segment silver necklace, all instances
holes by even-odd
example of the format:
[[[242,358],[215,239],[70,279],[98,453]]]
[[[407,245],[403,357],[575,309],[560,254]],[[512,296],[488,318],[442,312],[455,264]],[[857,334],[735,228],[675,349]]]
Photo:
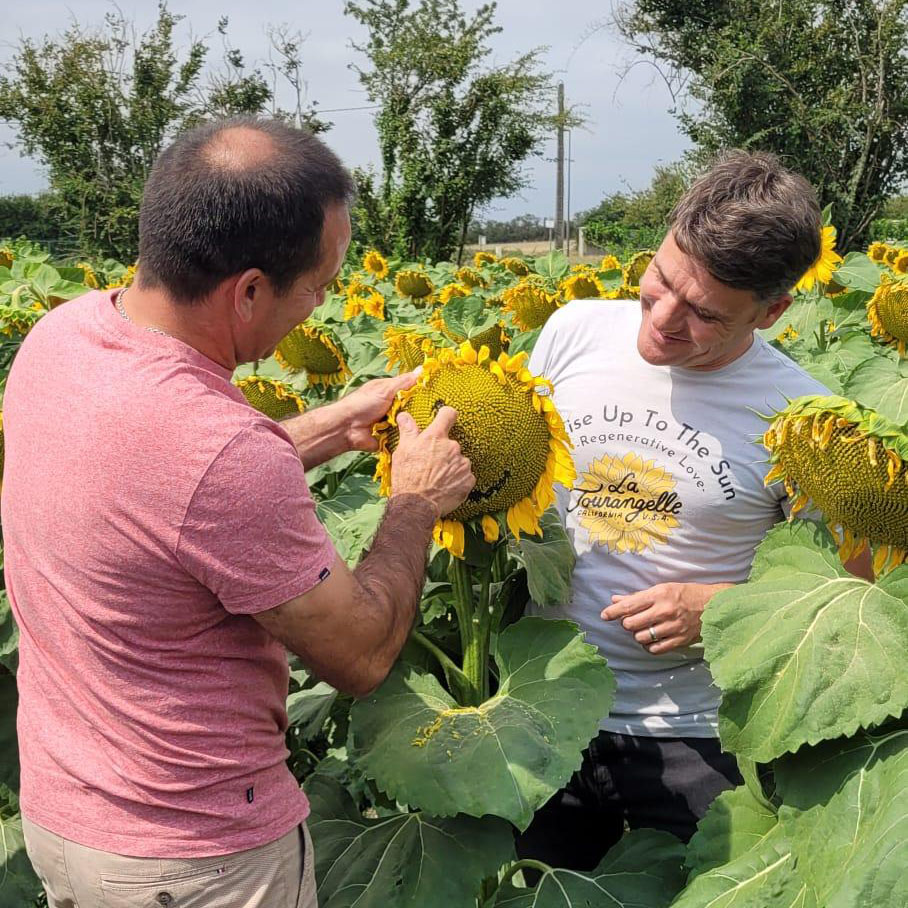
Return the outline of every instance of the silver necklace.
[[[122,318],[131,323],[133,323],[126,312],[123,301],[128,288],[125,287],[120,290],[115,299],[115,306]],[[174,336],[158,327],[157,326],[142,326],[146,331],[163,336],[170,337]]]

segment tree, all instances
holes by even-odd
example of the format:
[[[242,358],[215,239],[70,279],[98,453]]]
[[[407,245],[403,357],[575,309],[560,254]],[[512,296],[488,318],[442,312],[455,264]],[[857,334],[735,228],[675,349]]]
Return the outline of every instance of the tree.
[[[3,238],[13,239],[23,236],[47,246],[51,246],[54,253],[58,253],[57,245],[60,239],[53,211],[53,201],[47,192],[36,195],[16,194],[0,196],[0,243]]]
[[[686,91],[699,104],[679,114],[682,126],[705,157],[732,146],[775,151],[813,183],[823,205],[832,204],[832,217],[839,230],[839,247],[861,246],[886,199],[908,176],[908,0],[781,0],[770,7],[746,0],[631,0],[617,14],[618,29],[635,48],[655,62],[676,94]]]
[[[647,188],[634,192],[617,192],[607,195],[595,208],[577,214],[577,223],[586,228],[586,239],[592,244],[624,257],[630,252],[657,246],[666,232],[670,212],[690,182],[689,166],[683,162],[656,167],[652,181]]]
[[[53,205],[58,217],[57,231],[69,237],[68,245],[82,255],[133,260],[137,252],[138,208],[145,179],[162,146],[180,131],[209,117],[262,112],[273,100],[273,90],[258,68],[246,73],[242,55],[227,43],[227,19],[218,22],[218,32],[225,43],[221,69],[206,74],[207,44],[195,39],[181,55],[175,45],[174,28],[182,18],[171,13],[162,1],[155,26],[136,38],[132,25],[119,14],[107,14],[103,30],[90,31],[74,23],[61,37],[21,41],[5,76],[0,79],[0,117],[17,125],[20,147],[47,168]]]
[[[502,66],[483,69],[481,64],[489,52],[488,39],[502,29],[493,24],[496,3],[484,4],[468,17],[454,0],[380,0],[347,1],[344,11],[366,27],[370,35],[364,44],[353,46],[368,58],[369,68],[355,68],[371,100],[382,106],[375,119],[381,155],[381,173],[357,172],[361,199],[356,213],[363,242],[406,258],[448,259],[462,244],[473,213],[496,197],[511,195],[527,184],[521,164],[540,149],[542,138],[552,125],[550,79],[540,71],[539,49],[531,51]]]

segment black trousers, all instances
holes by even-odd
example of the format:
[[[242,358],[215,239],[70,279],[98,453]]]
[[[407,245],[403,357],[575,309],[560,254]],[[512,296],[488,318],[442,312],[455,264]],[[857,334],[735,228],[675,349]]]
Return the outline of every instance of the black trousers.
[[[668,831],[686,842],[695,833],[696,824],[718,794],[743,782],[733,755],[722,752],[717,738],[662,738],[640,737],[601,731],[584,753],[583,762],[566,787],[555,794],[536,814],[529,828],[517,838],[517,853],[520,858],[533,858],[555,867],[584,871],[594,869],[611,846],[621,838],[626,822],[631,829],[649,827]]]

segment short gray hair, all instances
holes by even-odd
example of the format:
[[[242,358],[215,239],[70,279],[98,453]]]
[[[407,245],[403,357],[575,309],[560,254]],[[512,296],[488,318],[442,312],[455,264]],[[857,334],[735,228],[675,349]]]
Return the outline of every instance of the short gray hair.
[[[704,266],[715,279],[733,288],[749,290],[762,302],[769,302],[790,291],[820,255],[822,217],[815,191],[803,177],[784,167],[777,156],[770,153],[732,150],[720,157],[705,174],[695,181],[675,206],[669,219],[675,241],[681,250]]]

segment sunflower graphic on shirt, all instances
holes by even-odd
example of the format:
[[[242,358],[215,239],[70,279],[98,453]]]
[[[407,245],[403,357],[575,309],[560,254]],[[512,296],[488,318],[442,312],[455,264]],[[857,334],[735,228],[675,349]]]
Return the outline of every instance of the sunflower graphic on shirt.
[[[573,503],[568,511],[575,511],[579,524],[588,532],[591,543],[598,544],[615,553],[642,553],[668,541],[672,531],[680,525],[678,517],[683,506],[675,490],[675,482],[671,474],[652,460],[646,460],[632,451],[621,458],[607,455],[592,462],[582,474],[580,481],[573,489]]]

